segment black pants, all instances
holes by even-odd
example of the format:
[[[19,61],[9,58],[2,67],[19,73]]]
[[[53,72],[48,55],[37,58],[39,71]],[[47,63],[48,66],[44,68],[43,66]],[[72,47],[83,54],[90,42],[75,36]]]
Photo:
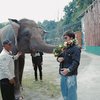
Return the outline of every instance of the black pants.
[[[38,80],[37,73],[37,69],[39,69],[39,72],[40,80],[42,80],[42,65],[41,64],[39,65],[40,64],[35,64],[34,66],[35,76],[35,80]]]
[[[14,91],[14,85],[10,84],[8,79],[4,79],[0,80],[0,86],[1,90],[2,100],[15,100]]]

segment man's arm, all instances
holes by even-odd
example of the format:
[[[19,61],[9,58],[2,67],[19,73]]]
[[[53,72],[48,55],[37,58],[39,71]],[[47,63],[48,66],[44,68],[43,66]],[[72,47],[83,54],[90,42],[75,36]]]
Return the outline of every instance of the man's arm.
[[[18,59],[21,54],[22,56],[22,52],[18,52],[17,54],[13,56],[13,59],[16,60]]]
[[[72,55],[72,63],[69,67],[69,70],[70,72],[73,71],[78,68],[78,67],[80,63],[81,50],[81,49],[77,47],[78,48],[74,48],[74,51]]]

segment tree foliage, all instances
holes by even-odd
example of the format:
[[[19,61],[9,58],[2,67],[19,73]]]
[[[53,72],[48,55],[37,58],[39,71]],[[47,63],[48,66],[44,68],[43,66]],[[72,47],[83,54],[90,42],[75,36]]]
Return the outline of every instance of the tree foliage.
[[[7,25],[9,23],[0,23],[0,29]]]
[[[73,1],[68,4],[70,5],[66,5],[64,9],[65,14],[64,17],[64,25],[71,23],[73,23],[77,22],[77,19],[80,14],[91,4],[93,4],[91,3],[95,0],[73,0]]]
[[[90,4],[92,4],[93,1],[96,1],[94,0],[73,0],[73,1],[68,4],[70,5],[66,5],[64,8],[64,12],[65,14],[62,19],[59,19],[61,20],[57,22],[53,21],[48,21],[46,20],[42,23],[41,24],[45,30],[49,32],[47,36],[47,38],[52,38],[53,41],[57,36],[58,38],[62,36],[63,32],[70,29],[70,30],[75,31],[81,31],[81,17],[79,17],[87,8]]]
[[[50,31],[56,28],[57,27],[57,23],[55,21],[51,20],[52,21],[44,20],[42,24],[41,24],[42,26],[46,31]]]

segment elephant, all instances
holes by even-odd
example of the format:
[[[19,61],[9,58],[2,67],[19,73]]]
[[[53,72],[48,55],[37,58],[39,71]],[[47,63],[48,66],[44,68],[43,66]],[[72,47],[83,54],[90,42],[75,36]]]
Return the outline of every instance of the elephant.
[[[45,31],[40,27],[39,27],[35,21],[28,19],[24,18],[20,20],[19,21],[15,19],[9,19],[9,23],[4,27],[1,29],[0,30],[0,53],[2,49],[2,44],[4,40],[8,39],[8,40],[12,41],[12,53],[15,54],[19,51],[21,51],[23,54],[18,58],[19,59],[15,61],[15,73],[16,85],[15,92],[16,90],[15,94],[17,95],[20,95],[21,91],[20,93],[20,87],[22,84],[22,78],[24,66],[25,58],[25,53],[30,53],[34,52],[34,48],[36,50],[44,51],[42,52],[48,53],[52,53],[52,52],[55,47],[54,45],[47,44],[43,39],[43,37],[45,33]]]

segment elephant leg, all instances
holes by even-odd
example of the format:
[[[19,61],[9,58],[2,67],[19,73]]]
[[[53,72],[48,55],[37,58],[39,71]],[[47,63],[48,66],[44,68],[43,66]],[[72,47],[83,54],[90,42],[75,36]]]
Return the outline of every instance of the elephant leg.
[[[22,54],[19,58],[19,80],[21,87],[22,85],[22,80],[24,67],[25,60],[25,56],[23,55]]]
[[[16,82],[15,89],[15,97],[17,97],[21,94],[20,89],[19,74],[19,61],[17,59],[15,62],[15,78]]]
[[[19,59],[15,61],[15,78],[16,82],[15,91],[15,97],[18,98],[21,96],[20,86],[22,85],[22,77],[24,66],[24,57],[25,59],[24,54],[22,57],[22,55],[18,58]]]

